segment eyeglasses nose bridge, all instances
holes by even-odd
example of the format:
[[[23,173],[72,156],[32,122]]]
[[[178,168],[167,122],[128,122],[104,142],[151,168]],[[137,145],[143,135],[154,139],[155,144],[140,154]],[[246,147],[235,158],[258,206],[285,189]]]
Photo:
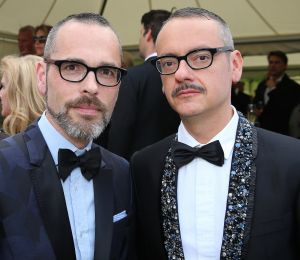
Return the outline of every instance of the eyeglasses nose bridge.
[[[90,72],[93,72],[95,79],[96,83],[100,84],[98,81],[96,71],[97,73],[97,68],[94,68],[86,67],[86,73],[83,79],[83,80],[87,77]]]
[[[177,57],[178,63],[178,67],[176,71],[175,72],[175,73],[180,69],[181,61],[185,61],[185,66],[187,66],[191,69],[193,69],[188,62],[187,55],[183,56],[181,56]]]

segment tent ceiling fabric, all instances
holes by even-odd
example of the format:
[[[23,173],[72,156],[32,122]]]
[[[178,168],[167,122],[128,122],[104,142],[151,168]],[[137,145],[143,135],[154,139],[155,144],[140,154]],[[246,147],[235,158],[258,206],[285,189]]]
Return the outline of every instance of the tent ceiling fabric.
[[[300,17],[299,13],[300,7],[300,0],[294,0],[277,1],[271,0],[190,0],[132,0],[128,1],[116,0],[0,0],[0,50],[10,45],[12,41],[16,41],[16,37],[19,27],[30,24],[34,26],[44,23],[52,25],[63,18],[70,14],[88,11],[99,13],[104,9],[103,16],[109,20],[121,39],[123,46],[130,48],[136,48],[138,44],[138,40],[140,27],[140,19],[142,14],[152,9],[166,9],[168,10],[177,9],[188,6],[199,6],[215,12],[224,18],[231,28],[236,45],[236,48],[241,50],[244,55],[250,55],[265,54],[272,49],[279,49],[291,53],[300,52]]]

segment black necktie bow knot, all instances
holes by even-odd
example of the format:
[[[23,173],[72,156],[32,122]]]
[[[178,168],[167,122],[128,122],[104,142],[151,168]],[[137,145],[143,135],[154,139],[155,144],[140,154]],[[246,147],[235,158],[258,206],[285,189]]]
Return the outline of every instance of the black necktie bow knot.
[[[218,166],[222,166],[224,163],[224,154],[223,150],[219,141],[215,141],[211,143],[210,143],[199,148],[197,148],[191,147],[183,143],[179,142],[175,142],[173,146],[173,158],[175,165],[179,168],[187,164],[193,160],[194,158],[198,157],[202,158],[211,163]]]
[[[99,171],[100,166],[101,162],[101,153],[99,148],[97,147],[86,152],[82,155],[80,156],[76,156],[76,154],[70,150],[68,149],[59,149],[58,154],[58,171],[60,178],[64,181],[76,167],[80,167],[82,175],[88,180],[91,180]]]

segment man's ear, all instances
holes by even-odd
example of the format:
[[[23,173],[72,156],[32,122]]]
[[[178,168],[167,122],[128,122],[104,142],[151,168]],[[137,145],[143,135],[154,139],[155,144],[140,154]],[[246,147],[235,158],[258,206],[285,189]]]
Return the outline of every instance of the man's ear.
[[[243,64],[243,59],[241,54],[238,50],[234,50],[231,54],[232,62],[232,82],[236,83],[237,82],[240,80],[242,74]]]
[[[148,41],[153,41],[154,43],[152,35],[152,30],[150,29],[149,28],[146,34],[145,33],[146,41],[150,42]]]
[[[46,92],[46,64],[42,61],[37,63],[36,68],[37,79],[38,89],[41,94],[41,95],[45,96]]]

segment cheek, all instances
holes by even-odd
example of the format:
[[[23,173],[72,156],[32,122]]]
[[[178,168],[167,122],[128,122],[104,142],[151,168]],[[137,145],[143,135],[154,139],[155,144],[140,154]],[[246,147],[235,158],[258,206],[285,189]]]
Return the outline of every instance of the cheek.
[[[104,91],[100,91],[100,92],[97,98],[101,101],[111,113],[114,108],[115,104],[117,100],[118,94],[118,89],[105,89]]]
[[[115,104],[117,100],[119,90],[117,89],[116,89],[112,91],[106,95],[104,95],[104,100],[106,100],[107,104],[113,107]]]
[[[174,85],[175,80],[174,79],[174,75],[172,76],[173,75],[170,75],[166,76],[161,76],[162,81],[163,91],[166,95],[171,92],[172,92],[172,89]]]
[[[1,103],[2,101],[2,116],[6,117],[7,116],[11,113],[11,111],[9,103],[6,97],[3,97]]]
[[[175,101],[173,97],[172,98],[172,93],[174,89],[174,88],[167,85],[163,85],[163,88],[164,94],[166,98],[168,103],[172,106],[172,103],[173,105]]]
[[[68,86],[65,86],[57,81],[49,80],[49,76],[47,82],[46,94],[47,104],[53,109],[58,109],[63,106],[63,105],[66,101],[66,99],[72,97],[72,94],[67,92],[70,87],[68,89]]]

